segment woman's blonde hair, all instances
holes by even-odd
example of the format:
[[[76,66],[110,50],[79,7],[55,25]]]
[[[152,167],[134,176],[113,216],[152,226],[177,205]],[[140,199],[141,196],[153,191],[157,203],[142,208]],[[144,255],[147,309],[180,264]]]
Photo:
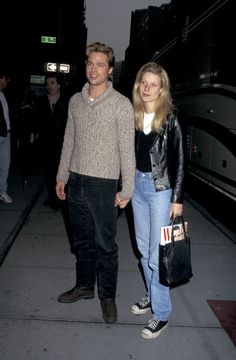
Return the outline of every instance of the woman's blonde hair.
[[[155,104],[154,108],[155,116],[152,123],[152,131],[160,132],[165,124],[167,119],[167,115],[173,111],[174,107],[170,90],[170,83],[168,75],[164,68],[160,65],[153,62],[149,62],[141,67],[136,76],[136,77],[133,89],[133,102],[135,118],[135,124],[137,130],[143,130],[143,125],[144,107],[139,92],[139,86],[144,74],[147,72],[149,72],[156,75],[160,78],[162,90]]]

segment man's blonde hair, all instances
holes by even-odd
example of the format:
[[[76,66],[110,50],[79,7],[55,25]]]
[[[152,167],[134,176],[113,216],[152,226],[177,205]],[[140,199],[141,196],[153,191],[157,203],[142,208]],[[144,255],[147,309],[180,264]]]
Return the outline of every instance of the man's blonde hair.
[[[97,42],[90,44],[86,49],[86,54],[87,60],[91,52],[99,52],[103,53],[108,56],[107,57],[109,68],[114,68],[115,62],[115,58],[113,49],[111,47],[99,42]]]

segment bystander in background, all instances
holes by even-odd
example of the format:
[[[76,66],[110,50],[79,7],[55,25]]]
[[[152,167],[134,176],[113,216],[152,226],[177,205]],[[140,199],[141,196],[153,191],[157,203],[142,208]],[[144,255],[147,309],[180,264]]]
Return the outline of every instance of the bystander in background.
[[[15,123],[16,132],[17,140],[17,147],[19,155],[19,162],[22,179],[23,188],[26,189],[29,179],[32,166],[33,156],[34,152],[33,147],[34,138],[30,137],[33,129],[34,117],[34,112],[36,96],[32,92],[29,86],[27,84],[23,89],[20,100],[19,106],[17,107]]]
[[[10,168],[11,152],[10,133],[11,127],[10,120],[8,103],[6,98],[4,92],[10,80],[7,72],[4,68],[0,69],[0,200],[7,204],[14,202],[7,192],[9,169]]]
[[[35,117],[35,125],[34,134],[37,141],[37,145],[40,164],[45,178],[48,194],[48,198],[44,201],[44,205],[51,207],[54,211],[58,211],[60,207],[60,201],[56,195],[55,189],[56,183],[56,176],[59,164],[67,118],[68,106],[69,97],[66,94],[62,93],[62,79],[60,74],[50,74],[46,76],[45,81],[47,93],[39,97],[37,102],[36,102],[34,115]]]

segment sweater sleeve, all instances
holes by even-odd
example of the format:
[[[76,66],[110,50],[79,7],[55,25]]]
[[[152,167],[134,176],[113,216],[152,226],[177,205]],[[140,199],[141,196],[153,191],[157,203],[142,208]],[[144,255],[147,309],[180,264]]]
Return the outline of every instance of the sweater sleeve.
[[[134,114],[132,105],[128,98],[123,97],[123,98],[117,109],[117,132],[119,153],[120,157],[121,179],[121,187],[122,185],[121,193],[121,197],[124,198],[130,199],[132,195],[134,188],[135,164],[134,139],[135,130],[134,119]]]

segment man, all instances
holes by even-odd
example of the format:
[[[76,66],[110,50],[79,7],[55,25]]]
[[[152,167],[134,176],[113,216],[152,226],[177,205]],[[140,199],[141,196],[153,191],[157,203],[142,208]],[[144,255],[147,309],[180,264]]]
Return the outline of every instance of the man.
[[[8,183],[7,183],[9,172],[11,154],[10,153],[10,121],[8,104],[5,96],[3,91],[6,89],[9,82],[9,78],[7,73],[5,69],[0,69],[0,200],[7,204],[9,204],[13,202],[12,198],[8,195],[7,190]]]
[[[183,239],[183,235],[184,235],[182,230],[182,226],[180,225],[174,225],[173,230],[173,234],[175,242],[176,241],[181,240]]]
[[[114,89],[109,78],[112,74],[115,61],[113,49],[103,44],[97,42],[88,46],[86,50],[86,76],[88,81],[84,86],[81,93],[73,95],[69,104],[68,118],[60,164],[58,169],[56,192],[61,201],[65,199],[65,185],[68,181],[68,201],[72,234],[72,240],[71,249],[76,258],[76,282],[75,287],[59,296],[58,301],[64,303],[70,303],[82,299],[89,299],[94,297],[95,282],[97,278],[98,293],[105,322],[114,323],[117,319],[117,309],[115,301],[117,284],[118,262],[118,248],[115,240],[117,227],[117,206],[124,208],[130,200],[134,186],[135,161],[134,148],[134,118],[132,105],[129,100]],[[120,175],[122,180],[122,188],[120,192],[117,191],[118,182]]]
[[[62,94],[61,87],[62,82],[59,74],[50,74],[46,76],[45,81],[47,93],[41,96],[36,103],[35,110],[35,117],[36,123],[35,134],[38,141],[38,147],[40,163],[42,168],[46,183],[48,195],[48,198],[44,201],[44,205],[49,207],[56,211],[58,211],[60,207],[60,203],[55,191],[56,181],[56,177],[59,164],[67,118],[68,106],[68,97]]]

